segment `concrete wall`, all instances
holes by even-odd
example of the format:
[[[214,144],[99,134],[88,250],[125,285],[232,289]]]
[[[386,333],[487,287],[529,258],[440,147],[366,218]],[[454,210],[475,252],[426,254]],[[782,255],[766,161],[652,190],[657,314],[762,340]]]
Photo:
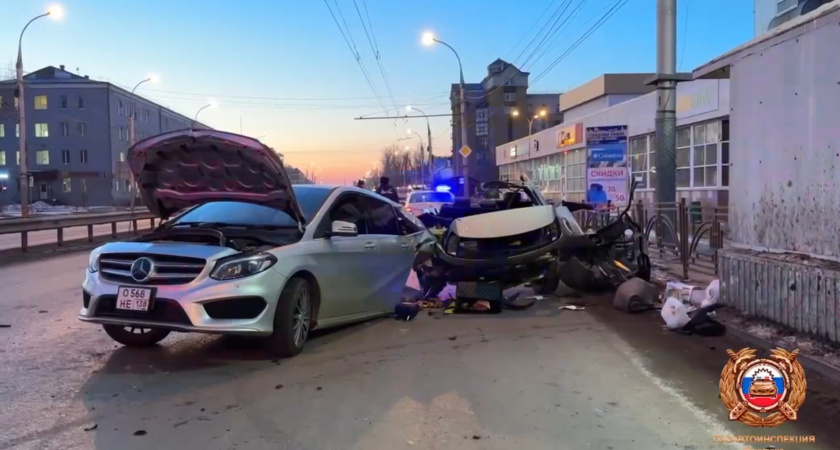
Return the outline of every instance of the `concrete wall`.
[[[836,43],[840,38],[840,10],[744,53],[731,66],[732,94],[731,128],[732,148],[731,190],[739,193],[730,200],[731,237],[734,242],[756,247],[800,252],[840,258],[840,130],[838,123],[840,88],[840,55],[836,50]]]

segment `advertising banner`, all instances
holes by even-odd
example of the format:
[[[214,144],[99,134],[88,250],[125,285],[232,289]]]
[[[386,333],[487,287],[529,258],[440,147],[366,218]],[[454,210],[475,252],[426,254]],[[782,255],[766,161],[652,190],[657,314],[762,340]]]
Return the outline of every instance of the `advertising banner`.
[[[627,126],[605,126],[603,127],[587,127],[586,134],[588,154],[587,169],[587,201],[591,203],[600,204],[610,201],[612,205],[621,205],[627,203],[629,195],[628,189],[629,171],[627,160]]]
[[[582,141],[583,123],[576,123],[576,124],[560,128],[557,133],[557,139],[556,148],[562,148],[578,144]]]

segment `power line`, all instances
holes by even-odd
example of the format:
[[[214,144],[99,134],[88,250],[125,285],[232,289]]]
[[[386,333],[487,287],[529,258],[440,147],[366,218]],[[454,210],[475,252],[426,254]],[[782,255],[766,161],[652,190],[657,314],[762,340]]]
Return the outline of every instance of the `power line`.
[[[546,5],[544,9],[540,14],[537,19],[530,27],[532,29],[536,27],[554,2],[556,0],[550,0]],[[513,47],[510,53],[514,52],[524,40],[528,35],[530,33],[524,33]],[[513,60],[515,64],[519,57],[519,56]],[[525,50],[523,48],[523,53]]]
[[[533,80],[532,84],[535,84],[561,62],[587,39],[605,23],[625,5],[630,1],[628,0],[617,0],[613,6],[594,24],[564,52],[557,58]]]
[[[324,0],[324,3],[327,7],[347,46],[361,70],[364,77],[369,87],[378,101],[383,110],[387,115],[387,109],[381,101],[381,96],[375,87],[358,51],[349,29],[348,27],[346,35],[328,1],[329,0]],[[337,10],[342,19],[346,28],[346,22],[336,1],[333,0]]]
[[[552,36],[560,19],[563,17],[571,4],[572,0],[564,0],[557,8],[550,18],[546,22],[538,35],[535,35],[528,47],[529,47],[543,31],[552,19],[554,20],[549,28],[537,45],[531,52],[526,59],[522,61],[521,65],[524,67],[528,62],[542,47],[550,36]]]
[[[358,16],[376,61],[387,91],[392,101],[394,108],[398,109],[387,75],[382,62],[380,52],[374,38],[372,38],[373,30],[373,26],[370,22],[369,15],[367,15],[367,9],[365,5],[365,13],[368,17],[368,25],[366,25],[361,11],[356,0],[353,0],[353,4]],[[370,28],[370,32],[368,31],[368,27]]]
[[[323,101],[343,101],[374,100],[378,97],[280,97],[258,96],[247,96],[225,95],[163,90],[143,87],[143,92],[155,92],[180,95],[201,97],[202,99],[211,98],[220,99],[229,98],[233,99],[256,100],[293,101],[310,101],[314,102]],[[420,94],[411,96],[397,97],[406,99],[421,98],[441,98],[449,95],[449,92],[439,91],[440,92]]]
[[[553,30],[546,38],[553,38],[559,33],[566,30],[570,24],[570,20],[574,18],[580,10],[589,0],[582,0],[571,12],[562,23],[561,23],[555,28]],[[536,57],[533,61],[532,65],[537,63],[554,45],[546,45],[540,53]],[[535,52],[539,50],[536,48]]]

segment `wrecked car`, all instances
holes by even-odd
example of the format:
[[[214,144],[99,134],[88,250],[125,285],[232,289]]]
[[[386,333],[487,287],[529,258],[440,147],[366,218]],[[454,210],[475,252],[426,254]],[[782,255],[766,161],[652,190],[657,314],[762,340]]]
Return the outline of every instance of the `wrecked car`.
[[[83,284],[83,305],[78,317],[83,322],[101,324],[112,339],[128,347],[154,346],[172,331],[263,336],[268,350],[280,356],[294,356],[302,350],[311,330],[364,320],[390,313],[401,299],[419,242],[430,234],[424,228],[405,233],[395,204],[369,191],[347,186],[292,185],[279,154],[253,138],[218,131],[187,129],[150,137],[129,148],[129,163],[149,211],[167,221],[148,234],[129,241],[104,244],[91,252]]]
[[[587,291],[620,284],[619,280],[638,277],[649,279],[650,265],[642,231],[625,210],[611,223],[593,233],[584,232],[573,215],[574,211],[593,208],[588,205],[564,201],[557,206],[545,199],[537,187],[523,179],[520,184],[502,181],[485,183],[483,190],[498,193],[498,199],[482,199],[477,207],[470,206],[466,199],[459,199],[454,205],[444,205],[436,214],[426,213],[417,218],[438,238],[432,255],[417,260],[415,270],[425,298],[435,296],[450,282],[460,287],[469,282],[471,291],[480,290],[491,297],[501,298],[501,290],[528,282],[537,294],[554,293],[561,282],[574,289]]]

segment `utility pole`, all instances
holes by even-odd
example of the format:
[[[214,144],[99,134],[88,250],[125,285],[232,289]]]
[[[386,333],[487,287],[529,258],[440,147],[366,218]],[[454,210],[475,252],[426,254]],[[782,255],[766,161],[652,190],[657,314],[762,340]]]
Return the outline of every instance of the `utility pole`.
[[[427,145],[429,160],[429,165],[430,185],[433,184],[432,176],[434,169],[434,157],[432,149],[432,136],[431,132],[430,125],[427,118]],[[421,184],[425,184],[424,179],[421,172]],[[421,163],[421,171],[423,167]]]
[[[677,193],[676,186],[676,98],[677,82],[691,79],[676,72],[677,22],[677,0],[657,0],[657,75],[655,81],[657,96],[657,107],[655,125],[656,176],[657,180],[655,191],[656,203],[672,205],[676,202]],[[662,236],[673,243],[674,236]],[[672,223],[676,226],[674,221],[676,214],[670,214]]]
[[[461,71],[460,78],[460,115],[461,137],[462,147],[467,145],[468,137],[466,118],[466,92],[463,71]],[[467,198],[471,197],[468,163],[468,156],[466,157],[462,156],[463,160],[464,192],[464,193]]]
[[[25,116],[25,111],[26,105],[24,93],[24,85],[22,55],[19,47],[16,68],[16,75],[18,94],[18,117],[19,139],[20,169],[20,188],[21,214],[22,218],[30,218],[30,195],[28,165],[27,142],[26,143],[27,131]]]

